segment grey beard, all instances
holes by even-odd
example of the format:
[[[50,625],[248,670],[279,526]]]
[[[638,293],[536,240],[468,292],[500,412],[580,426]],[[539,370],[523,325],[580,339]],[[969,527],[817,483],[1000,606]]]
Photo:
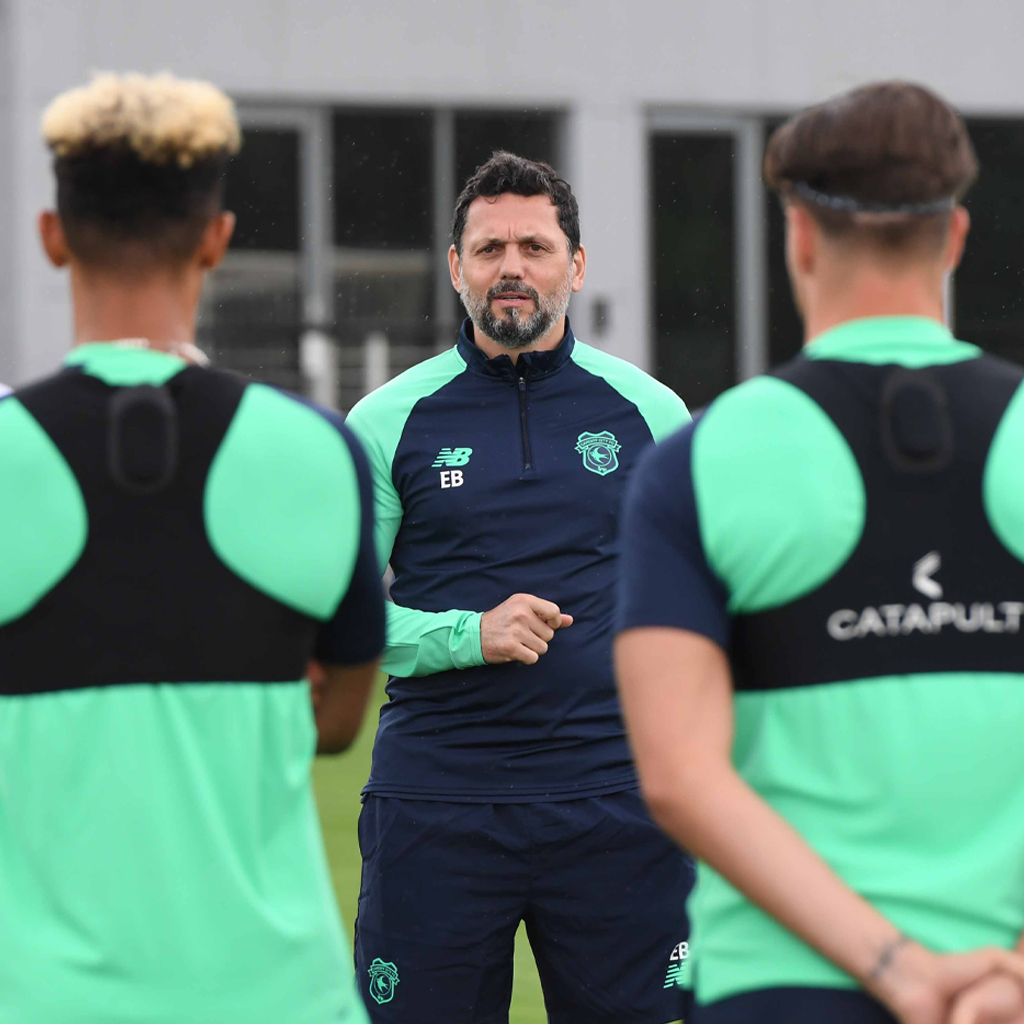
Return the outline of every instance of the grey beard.
[[[541,296],[535,290],[512,281],[500,283],[482,296],[470,292],[464,281],[460,290],[460,297],[476,329],[506,349],[517,350],[528,347],[541,338],[567,311],[571,294],[572,268],[571,262],[566,277],[556,291],[547,296]],[[494,316],[490,302],[504,291],[524,291],[531,295],[537,307],[532,314],[524,319],[520,310],[516,308],[505,310],[502,316]]]

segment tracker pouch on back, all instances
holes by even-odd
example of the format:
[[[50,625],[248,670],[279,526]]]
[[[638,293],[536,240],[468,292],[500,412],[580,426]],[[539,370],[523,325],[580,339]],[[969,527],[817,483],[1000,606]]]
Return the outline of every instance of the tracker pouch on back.
[[[926,370],[912,370],[897,367],[883,382],[880,405],[882,443],[887,457],[894,468],[911,473],[937,472],[947,467],[953,452],[953,429],[947,394],[938,379]]]
[[[107,446],[108,469],[113,480],[123,490],[133,494],[150,495],[164,490],[174,478],[177,467],[179,434],[177,408],[166,387],[143,385],[121,390],[114,394],[108,405]]]

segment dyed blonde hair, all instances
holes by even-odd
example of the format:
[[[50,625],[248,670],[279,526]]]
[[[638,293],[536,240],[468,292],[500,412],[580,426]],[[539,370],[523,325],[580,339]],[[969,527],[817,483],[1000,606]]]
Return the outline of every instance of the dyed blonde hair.
[[[168,73],[154,75],[98,73],[89,84],[61,94],[48,107],[42,116],[42,133],[47,144],[59,160],[117,147],[128,147],[143,163],[166,164],[173,162],[184,170],[203,160],[231,156],[239,150],[241,134],[234,105],[224,93],[208,82],[179,79]]]

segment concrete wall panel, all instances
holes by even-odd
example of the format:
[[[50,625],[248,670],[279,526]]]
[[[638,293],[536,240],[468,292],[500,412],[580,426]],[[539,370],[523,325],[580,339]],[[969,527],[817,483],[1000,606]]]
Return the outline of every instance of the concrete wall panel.
[[[967,9],[961,0],[862,0],[856,5],[800,0],[522,0],[515,4],[434,0],[173,0],[0,0],[0,127],[10,146],[0,156],[0,227],[8,241],[0,258],[0,317],[0,376],[15,337],[18,380],[49,370],[71,339],[66,280],[45,265],[35,239],[33,220],[52,192],[47,158],[38,137],[38,114],[53,95],[101,68],[173,71],[210,78],[244,100],[380,104],[541,105],[569,111],[569,169],[580,195],[591,267],[587,290],[573,308],[582,336],[591,334],[591,299],[602,296],[611,300],[612,326],[602,345],[645,363],[649,272],[643,224],[646,198],[644,117],[652,107],[739,112],[780,111],[798,107],[865,80],[891,76],[921,80],[937,88],[971,114],[1024,112],[1024,64],[1018,57],[1024,30],[1024,5],[1017,0],[979,0]]]

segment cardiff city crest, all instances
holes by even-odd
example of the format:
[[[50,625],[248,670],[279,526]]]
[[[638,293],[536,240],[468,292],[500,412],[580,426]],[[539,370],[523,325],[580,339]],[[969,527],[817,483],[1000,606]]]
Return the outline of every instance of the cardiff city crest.
[[[395,987],[399,982],[399,975],[395,963],[386,962],[379,958],[375,958],[368,969],[370,996],[379,1004],[389,1003],[393,998],[395,993]]]
[[[607,475],[617,469],[619,465],[617,454],[621,447],[614,435],[608,431],[594,433],[585,431],[579,435],[575,450],[581,453],[584,467],[588,470],[601,476]]]

